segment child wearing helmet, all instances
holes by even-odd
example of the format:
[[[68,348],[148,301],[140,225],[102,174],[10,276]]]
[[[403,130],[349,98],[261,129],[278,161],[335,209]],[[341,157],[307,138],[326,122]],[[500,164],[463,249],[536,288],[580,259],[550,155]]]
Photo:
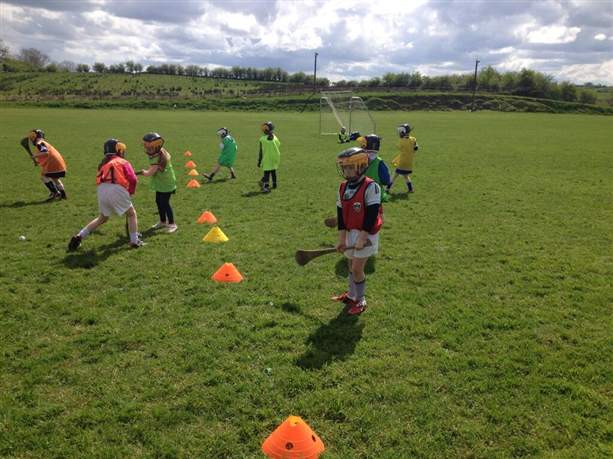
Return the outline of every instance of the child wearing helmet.
[[[366,136],[361,136],[356,139],[360,147],[368,151],[370,162],[365,174],[368,177],[376,181],[380,186],[382,190],[382,202],[389,202],[389,196],[383,187],[389,187],[391,184],[389,169],[385,162],[379,155],[379,153],[381,138],[375,134],[371,134]]]
[[[340,144],[349,143],[350,141],[350,137],[346,130],[346,126],[342,126],[338,135],[338,143]]]
[[[409,135],[412,129],[409,124],[401,124],[397,129],[400,139],[397,147],[400,153],[391,161],[396,167],[394,176],[387,188],[388,193],[399,174],[404,177],[409,194],[414,192],[411,176],[413,169],[413,164],[415,153],[419,148],[415,137]]]
[[[67,199],[64,187],[61,178],[65,177],[66,173],[66,165],[62,156],[55,147],[45,140],[43,131],[39,129],[33,129],[22,141],[22,145],[27,146],[28,151],[30,151],[28,144],[30,141],[35,148],[35,152],[31,153],[32,157],[41,168],[41,179],[44,184],[50,192],[47,202],[58,199]]]
[[[342,252],[348,259],[348,290],[332,299],[347,304],[347,315],[359,315],[366,309],[367,305],[365,296],[366,280],[364,268],[369,257],[378,254],[379,232],[383,222],[382,217],[381,190],[378,183],[365,175],[369,162],[368,152],[358,146],[342,151],[337,157],[337,165],[339,172],[346,180],[340,184],[337,196],[337,225],[339,237],[336,247],[337,251]]]
[[[222,166],[228,168],[230,172],[230,178],[235,180],[236,175],[233,167],[236,161],[237,145],[235,139],[230,134],[228,128],[222,127],[216,132],[220,139],[220,145],[219,143],[220,153],[218,159],[218,163],[209,174],[203,173],[202,175],[210,182],[212,181],[214,176]]]
[[[108,139],[104,145],[104,158],[99,165],[96,178],[98,202],[100,214],[70,239],[67,251],[73,251],[77,249],[85,238],[98,227],[106,222],[113,214],[120,215],[126,214],[128,222],[128,228],[130,239],[130,247],[137,248],[145,244],[140,240],[137,225],[137,213],[129,197],[135,193],[137,181],[132,165],[125,159],[126,145],[116,139]]]
[[[274,125],[270,120],[261,125],[261,129],[264,135],[260,137],[259,142],[258,168],[262,167],[264,174],[259,183],[262,192],[266,193],[270,192],[269,182],[272,177],[272,188],[277,189],[277,177],[276,172],[279,166],[280,160],[280,141],[274,133]]]
[[[149,161],[149,168],[137,172],[137,175],[143,175],[147,177],[151,177],[150,183],[150,187],[156,194],[156,203],[160,220],[151,227],[155,229],[165,228],[167,233],[174,233],[178,228],[175,223],[173,211],[170,205],[170,197],[175,193],[177,188],[176,181],[176,176],[172,165],[170,153],[163,148],[164,140],[157,132],[151,132],[144,135],[143,140],[144,149]]]

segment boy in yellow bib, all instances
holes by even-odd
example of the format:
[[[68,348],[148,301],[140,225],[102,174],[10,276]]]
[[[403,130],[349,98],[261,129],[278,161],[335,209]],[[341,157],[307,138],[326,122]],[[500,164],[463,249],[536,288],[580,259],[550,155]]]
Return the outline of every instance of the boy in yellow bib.
[[[413,185],[411,179],[411,175],[413,171],[413,165],[415,153],[418,149],[418,145],[415,137],[410,136],[411,128],[409,124],[405,124],[398,126],[397,131],[399,135],[400,139],[398,144],[399,154],[392,160],[392,164],[396,167],[395,174],[387,188],[388,193],[399,175],[404,177],[409,193],[413,193],[414,191]]]

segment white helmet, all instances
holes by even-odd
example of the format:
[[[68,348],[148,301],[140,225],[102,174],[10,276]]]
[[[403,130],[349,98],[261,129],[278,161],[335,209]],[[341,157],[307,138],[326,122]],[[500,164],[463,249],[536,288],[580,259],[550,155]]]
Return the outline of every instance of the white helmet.
[[[227,128],[223,127],[219,129],[218,128],[217,135],[220,136],[221,138],[225,138],[229,133],[229,131]]]

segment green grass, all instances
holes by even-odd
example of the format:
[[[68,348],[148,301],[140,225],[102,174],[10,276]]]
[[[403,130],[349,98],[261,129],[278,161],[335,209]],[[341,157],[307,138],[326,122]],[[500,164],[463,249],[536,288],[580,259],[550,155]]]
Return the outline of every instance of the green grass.
[[[346,318],[328,296],[345,288],[343,259],[333,254],[298,268],[293,259],[294,250],[332,244],[337,236],[321,222],[333,213],[338,181],[334,164],[335,138],[317,136],[318,115],[292,113],[227,113],[22,109],[0,109],[0,147],[3,154],[0,241],[4,261],[0,266],[0,457],[262,457],[259,448],[266,436],[289,414],[301,415],[327,444],[326,458],[389,457],[611,457],[613,223],[610,119],[602,116],[443,112],[375,113],[383,140],[382,157],[394,157],[395,125],[409,121],[420,144],[414,175],[416,193],[407,198],[398,182],[392,202],[386,204],[380,253],[367,271],[369,310],[358,318]],[[172,201],[180,230],[173,235],[146,233],[147,246],[137,252],[126,249],[122,219],[115,218],[87,240],[77,254],[64,253],[69,237],[97,214],[94,178],[104,140],[115,135],[128,144],[128,158],[139,168],[147,163],[138,140],[149,130],[157,130],[166,137],[182,185]],[[47,194],[18,141],[32,127],[40,127],[68,161],[67,201],[38,205]],[[182,151],[190,149],[201,173],[210,168],[217,156],[216,128],[227,125],[239,141],[238,179],[186,190]],[[261,121],[273,119],[283,147],[278,190],[268,195],[257,194],[256,146]],[[200,242],[208,227],[194,222],[203,210],[213,210],[230,241],[219,246]],[[154,195],[142,182],[134,199],[143,230],[156,221]],[[233,262],[247,279],[239,285],[217,285],[209,277],[224,262]]]

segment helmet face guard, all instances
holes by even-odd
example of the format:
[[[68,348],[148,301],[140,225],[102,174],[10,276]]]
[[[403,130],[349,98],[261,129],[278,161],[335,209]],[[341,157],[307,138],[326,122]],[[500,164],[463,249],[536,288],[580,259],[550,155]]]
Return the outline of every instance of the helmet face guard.
[[[397,127],[397,131],[399,135],[401,138],[406,137],[408,136],[412,129],[411,128],[409,124],[404,124]]]
[[[146,133],[143,139],[143,144],[146,152],[149,156],[153,156],[159,153],[161,149],[164,144],[164,139],[156,132]]]
[[[355,147],[341,152],[337,157],[336,163],[338,172],[342,177],[351,182],[358,181],[366,171],[369,164],[369,156],[367,151],[361,148]]]
[[[44,139],[44,133],[42,130],[38,129],[34,129],[29,132],[27,136],[32,143],[34,143],[39,139]]]
[[[260,126],[261,129],[264,134],[270,134],[273,132],[274,128],[274,126],[272,122],[271,121],[267,121]]]

